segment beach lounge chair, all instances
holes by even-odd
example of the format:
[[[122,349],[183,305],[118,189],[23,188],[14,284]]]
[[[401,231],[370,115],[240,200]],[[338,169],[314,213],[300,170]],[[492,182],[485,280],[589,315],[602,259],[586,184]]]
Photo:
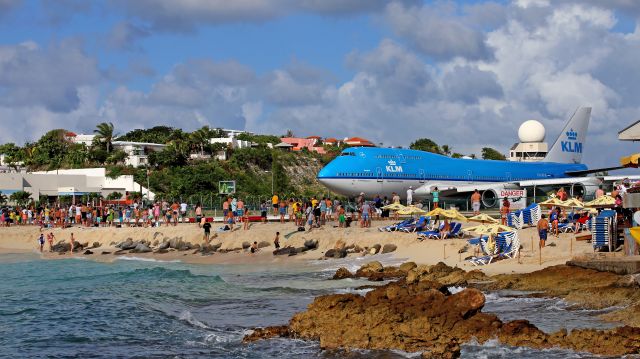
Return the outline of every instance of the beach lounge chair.
[[[466,241],[471,245],[480,245],[480,241],[482,240],[487,241],[488,239],[488,237],[486,236],[479,236],[481,237],[472,238]]]
[[[522,229],[524,224],[523,212],[524,211],[520,210],[519,211],[511,212],[507,217],[507,225],[514,228],[518,229]]]
[[[519,251],[520,247],[520,243],[519,238],[517,232],[513,231],[514,232],[503,232],[499,233],[496,237],[496,245],[499,258],[514,258]]]
[[[433,236],[439,236],[440,230],[444,227],[444,223],[441,223],[438,229],[436,230],[422,231],[417,233],[418,237],[419,240],[423,240],[429,238],[433,238]]]
[[[617,232],[616,226],[617,216],[616,211],[612,210],[603,210],[600,214],[591,221],[592,243],[594,251],[606,248],[610,251],[614,249]]]
[[[564,233],[574,232],[575,231],[575,227],[574,223],[568,222],[564,222],[566,223],[559,223],[558,226],[558,231]]]
[[[451,231],[445,237],[445,238],[449,238],[460,237],[464,235],[464,234],[462,231],[462,224],[460,223],[453,223],[451,227]]]
[[[394,224],[387,226],[379,227],[378,230],[382,232],[386,232],[385,231],[389,232],[398,230],[399,228],[403,228],[412,224],[415,220],[412,218],[410,218]]]
[[[461,231],[461,227],[462,227],[461,223],[451,222],[450,225],[450,230],[448,234],[444,237],[445,239],[450,238],[457,235]],[[444,226],[445,225],[442,225],[439,231],[431,231],[433,232],[428,235],[428,238],[432,239],[436,239],[440,238],[440,232]]]
[[[430,221],[430,217],[426,217],[422,216],[416,222],[411,225],[406,226],[398,229],[400,231],[402,231],[408,233],[423,231],[427,228],[428,224]]]
[[[494,258],[494,256],[490,255],[485,255],[487,256],[475,257],[469,260],[469,262],[476,266],[486,265],[491,263]]]

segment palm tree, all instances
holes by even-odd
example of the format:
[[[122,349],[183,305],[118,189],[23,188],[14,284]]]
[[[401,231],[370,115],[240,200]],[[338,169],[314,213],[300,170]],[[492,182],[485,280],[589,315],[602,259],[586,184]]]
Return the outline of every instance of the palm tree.
[[[0,205],[2,205],[6,204],[8,199],[6,195],[5,195],[0,192]]]
[[[189,137],[189,140],[194,148],[196,148],[200,151],[200,155],[204,155],[204,149],[209,143],[210,139],[214,137],[214,132],[207,126],[205,126],[191,133]]]
[[[12,194],[11,194],[9,198],[13,201],[20,205],[26,204],[29,200],[31,195],[31,193],[24,191],[17,191]]]
[[[114,132],[114,125],[110,122],[108,123],[104,122],[99,124],[98,123],[96,130],[94,130],[97,139],[106,144],[106,149],[108,153],[110,152],[113,138],[115,137]]]

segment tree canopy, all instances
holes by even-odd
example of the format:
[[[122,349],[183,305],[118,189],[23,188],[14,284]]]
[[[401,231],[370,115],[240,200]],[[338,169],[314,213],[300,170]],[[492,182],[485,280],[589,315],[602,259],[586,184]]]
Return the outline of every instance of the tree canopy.
[[[430,139],[426,138],[422,138],[417,140],[410,144],[409,148],[411,149],[418,150],[435,153],[439,154],[443,154],[443,152],[439,145]]]
[[[482,150],[482,157],[483,159],[494,160],[506,160],[506,158],[503,154],[496,150],[492,148],[488,147],[483,147]]]

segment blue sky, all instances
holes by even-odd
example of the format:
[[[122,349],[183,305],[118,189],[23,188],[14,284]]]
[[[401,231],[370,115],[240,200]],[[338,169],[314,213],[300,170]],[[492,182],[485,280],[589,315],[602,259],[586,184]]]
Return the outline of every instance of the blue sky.
[[[0,0],[0,119],[17,124],[9,131],[0,132],[0,142],[33,140],[47,130],[62,127],[80,132],[90,132],[98,122],[112,121],[120,133],[136,128],[165,124],[191,130],[206,125],[280,134],[290,129],[297,134],[343,137],[358,135],[386,145],[406,145],[419,137],[429,137],[464,154],[477,153],[486,145],[506,152],[515,140],[519,124],[528,119],[538,119],[547,127],[548,141],[552,143],[563,123],[578,105],[593,106],[593,117],[585,152],[589,165],[607,165],[636,148],[616,141],[616,132],[640,117],[640,80],[635,59],[640,55],[640,33],[636,29],[640,5],[624,0],[521,0],[505,1],[333,0],[194,0],[187,2],[168,0],[59,0]]]

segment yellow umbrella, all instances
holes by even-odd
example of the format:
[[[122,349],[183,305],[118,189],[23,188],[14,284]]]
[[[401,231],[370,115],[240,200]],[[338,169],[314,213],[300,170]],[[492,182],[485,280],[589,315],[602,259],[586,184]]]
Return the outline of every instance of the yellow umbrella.
[[[422,209],[412,205],[407,207],[406,207],[396,212],[399,214],[404,215],[424,214],[427,213],[426,211]]]
[[[607,208],[614,207],[615,205],[615,201],[616,201],[614,197],[608,195],[604,195],[584,204],[585,207],[603,208]]]
[[[441,208],[437,208],[427,213],[426,215],[429,216],[433,217],[438,216],[446,218],[453,220],[462,221],[467,221],[467,218],[462,215],[461,213],[454,209],[446,210],[445,210]]]
[[[488,215],[483,213],[484,214],[481,214],[468,218],[469,221],[484,223],[499,223],[499,221],[492,217]]]
[[[585,204],[575,198],[572,198],[565,201],[564,200],[561,204],[557,205],[563,207],[578,208],[584,208],[585,206]]]
[[[550,207],[562,205],[564,203],[560,199],[556,197],[552,197],[538,204],[541,206],[545,206]]]
[[[384,206],[381,208],[387,210],[392,210],[396,211],[405,209],[406,207],[399,203],[394,203],[386,206]]]
[[[472,232],[479,234],[496,234],[502,232],[512,232],[516,230],[511,227],[500,224],[490,224],[488,225],[481,225],[464,229],[465,231]]]

